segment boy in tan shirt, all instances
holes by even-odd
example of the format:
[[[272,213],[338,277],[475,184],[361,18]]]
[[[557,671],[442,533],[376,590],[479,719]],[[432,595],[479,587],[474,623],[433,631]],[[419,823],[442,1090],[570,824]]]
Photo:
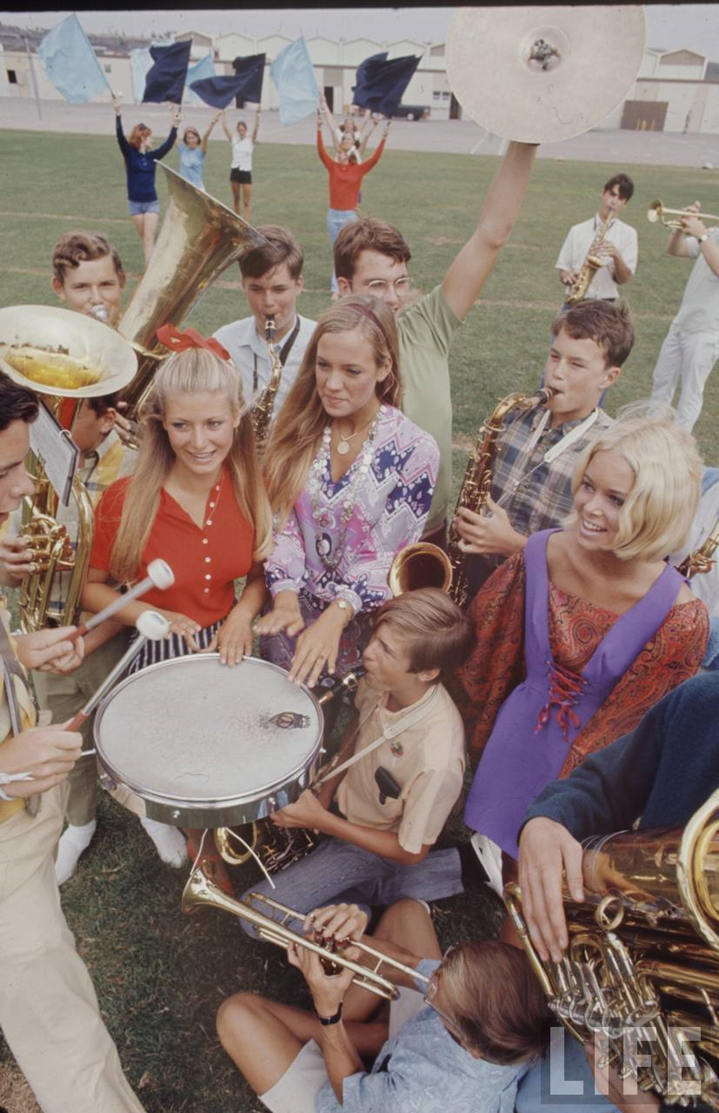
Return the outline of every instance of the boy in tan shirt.
[[[356,696],[357,719],[349,726],[342,751],[356,738],[351,768],[324,783],[318,796],[306,789],[297,801],[271,817],[278,827],[312,829],[325,836],[315,852],[276,875],[274,890],[265,882],[248,890],[267,894],[301,914],[332,900],[385,906],[402,897],[433,900],[462,892],[460,859],[457,849],[431,850],[462,789],[465,761],[464,731],[461,717],[440,680],[457,669],[468,653],[472,637],[465,617],[448,597],[436,589],[422,589],[386,602],[377,612],[373,636],[364,653],[365,674]]]

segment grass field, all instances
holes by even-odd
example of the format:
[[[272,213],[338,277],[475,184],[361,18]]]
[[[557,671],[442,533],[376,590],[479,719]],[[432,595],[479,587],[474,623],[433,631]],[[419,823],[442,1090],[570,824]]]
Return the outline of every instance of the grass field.
[[[243,987],[298,1001],[303,991],[275,948],[250,943],[231,918],[210,911],[185,919],[178,908],[184,877],[161,865],[134,818],[104,799],[97,837],[61,896],[81,952],[91,970],[105,1018],[116,1040],[128,1075],[149,1113],[248,1113],[260,1107],[224,1056],[214,1035],[214,1011],[224,995]],[[536,384],[545,361],[551,322],[562,297],[553,264],[569,225],[593,215],[603,181],[619,169],[630,172],[638,187],[624,218],[640,230],[640,272],[626,290],[636,316],[637,344],[620,380],[607,398],[608,411],[649,394],[652,370],[663,337],[678,306],[691,263],[666,257],[666,233],[647,224],[645,210],[657,196],[674,208],[699,198],[707,211],[715,211],[716,174],[695,170],[541,160],[537,165],[529,194],[511,241],[454,346],[451,360],[455,417],[455,482],[460,480],[471,438],[498,397]],[[0,304],[57,304],[49,284],[49,254],[56,237],[73,227],[102,230],[118,248],[134,281],[141,267],[141,248],[126,211],[124,172],[114,138],[1,131],[3,157],[0,172]],[[411,272],[422,291],[431,290],[472,230],[481,201],[498,164],[495,158],[390,151],[364,184],[362,211],[382,216],[400,226],[414,251]],[[301,311],[312,318],[327,305],[331,260],[326,227],[326,173],[311,148],[263,145],[255,153],[253,223],[275,222],[289,226],[303,245],[307,261]],[[436,920],[444,942],[493,932],[498,920],[499,904],[479,889],[439,907]],[[246,312],[233,269],[211,288],[188,322],[207,333]],[[707,463],[719,464],[719,378],[709,381],[697,435]],[[205,181],[209,192],[229,202],[227,149],[210,143]],[[13,1113],[23,1113],[32,1106],[8,1103],[0,1080],[0,1101]],[[243,888],[254,876],[248,866],[237,883]],[[157,172],[162,201],[165,183]]]

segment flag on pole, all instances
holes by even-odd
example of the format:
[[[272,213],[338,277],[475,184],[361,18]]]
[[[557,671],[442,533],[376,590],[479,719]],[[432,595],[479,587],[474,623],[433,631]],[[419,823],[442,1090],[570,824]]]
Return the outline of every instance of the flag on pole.
[[[387,61],[387,51],[365,59],[357,69],[353,103],[359,107],[383,114],[386,118],[391,118],[399,104],[406,89],[419,64],[420,56],[409,55]]]
[[[271,78],[277,89],[280,100],[280,122],[284,127],[297,123],[315,111],[320,94],[308,48],[303,35],[293,43],[289,44],[271,64],[270,69]]]
[[[200,103],[200,99],[196,93],[192,91],[191,86],[194,81],[215,77],[215,71],[213,55],[211,50],[206,56],[194,65],[189,68],[187,73],[186,84],[188,88],[188,98],[190,102],[196,104]]]
[[[243,58],[237,58],[233,64],[238,71],[235,76],[217,76],[194,82],[190,87],[206,104],[218,109],[225,109],[235,97],[258,104],[261,102],[262,85],[265,61],[265,53]]]
[[[149,48],[132,49],[130,53],[131,72],[133,87],[133,96],[135,103],[142,103],[145,89],[146,77],[153,65],[153,59]],[[171,46],[175,39],[171,37],[166,39],[153,41],[152,46]]]
[[[62,21],[42,38],[37,50],[47,75],[64,98],[71,103],[85,103],[110,88],[105,74],[77,17],[74,13]]]
[[[151,46],[150,51],[154,64],[147,74],[143,99],[143,103],[160,103],[168,101],[174,104],[181,104],[189,63],[189,58],[192,45],[192,41],[174,42],[168,46]]]

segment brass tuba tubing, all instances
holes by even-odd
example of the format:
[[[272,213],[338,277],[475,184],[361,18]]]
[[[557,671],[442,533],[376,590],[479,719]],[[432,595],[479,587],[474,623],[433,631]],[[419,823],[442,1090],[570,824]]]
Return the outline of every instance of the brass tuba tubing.
[[[353,982],[361,987],[387,1000],[395,1000],[400,995],[397,987],[378,972],[379,966],[385,964],[428,983],[429,979],[362,942],[351,941],[353,945],[376,961],[375,967],[370,969],[295,932],[280,922],[252,907],[251,901],[260,901],[272,908],[283,913],[285,920],[291,917],[303,919],[302,915],[260,894],[251,893],[246,902],[230,897],[199,868],[190,875],[183,892],[181,906],[183,912],[190,914],[203,905],[226,911],[253,924],[261,938],[287,950],[290,944],[304,947],[322,959],[350,969],[354,973]]]

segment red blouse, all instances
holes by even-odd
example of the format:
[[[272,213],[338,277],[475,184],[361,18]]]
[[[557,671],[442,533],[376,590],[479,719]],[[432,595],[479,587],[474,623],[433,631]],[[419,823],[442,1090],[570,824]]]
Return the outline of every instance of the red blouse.
[[[183,613],[204,627],[224,618],[232,607],[234,596],[234,580],[249,573],[253,557],[254,531],[242,514],[235,500],[230,472],[225,468],[221,481],[208,495],[204,524],[200,528],[170,494],[161,488],[159,506],[146,547],[143,552],[137,579],[145,577],[149,562],[157,558],[165,559],[175,574],[175,584],[165,592],[152,588],[141,600],[157,608]],[[125,477],[112,484],[102,496],[95,510],[95,532],[90,564],[92,568],[109,572],[111,551],[120,523],[124,501],[130,479]]]
[[[502,703],[524,679],[525,564],[521,553],[510,558],[495,571],[475,597],[469,610],[478,640],[473,651],[449,688],[465,719],[470,750],[476,763],[485,747]],[[698,599],[673,606],[654,636],[646,644],[602,706],[577,735],[560,774],[566,777],[585,757],[634,729],[643,717],[665,694],[696,673],[704,656],[709,634],[709,623],[705,605]],[[581,671],[599,643],[617,619],[618,615],[558,588],[550,582],[549,636],[552,654],[558,666],[573,674]]]

